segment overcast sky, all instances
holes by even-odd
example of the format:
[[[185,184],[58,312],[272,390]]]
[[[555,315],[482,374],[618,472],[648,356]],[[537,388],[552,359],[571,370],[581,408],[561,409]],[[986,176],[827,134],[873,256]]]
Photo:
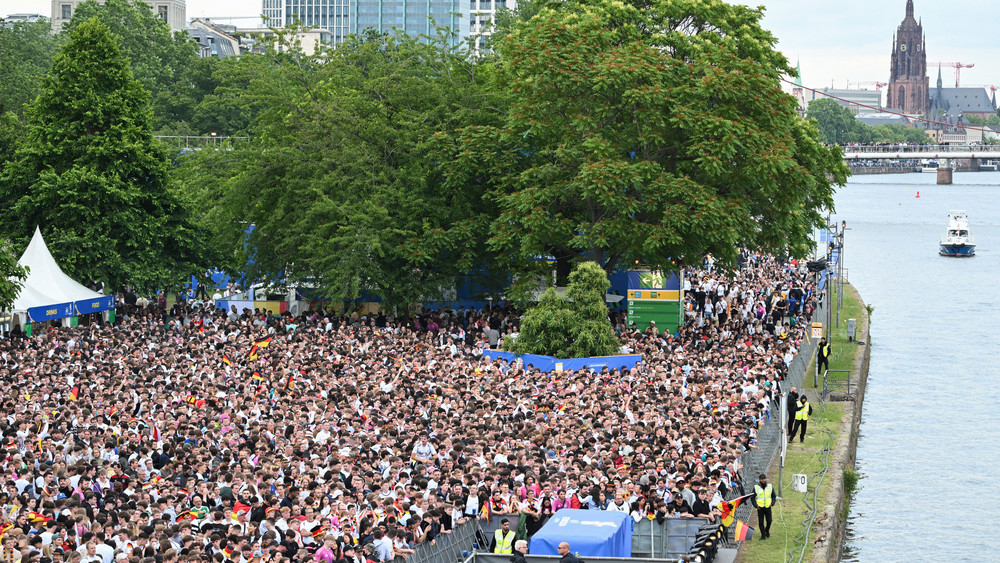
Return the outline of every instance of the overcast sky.
[[[757,0],[748,4],[765,6],[764,27],[772,31],[778,39],[778,48],[795,64],[797,59],[801,62],[804,85],[811,87],[846,87],[848,82],[886,82],[888,78],[892,36],[905,14],[905,0]],[[928,62],[959,62],[976,65],[962,70],[962,85],[1000,84],[1000,41],[994,33],[1000,18],[1000,0],[967,0],[957,3],[934,0],[915,0],[915,16],[923,21],[927,44]],[[262,11],[260,0],[187,0],[187,17],[211,17],[221,20],[226,17],[251,18],[232,23],[247,24]],[[50,0],[0,0],[0,14],[28,12],[50,15]],[[943,72],[945,84],[954,84],[954,70],[945,68]],[[938,70],[929,66],[932,86]]]

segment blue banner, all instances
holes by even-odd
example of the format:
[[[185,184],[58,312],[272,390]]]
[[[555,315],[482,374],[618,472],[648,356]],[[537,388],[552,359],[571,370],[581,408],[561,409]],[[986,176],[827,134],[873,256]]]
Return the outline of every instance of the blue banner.
[[[543,373],[559,370],[576,370],[588,369],[599,372],[606,367],[610,370],[617,369],[629,369],[639,364],[642,359],[642,355],[622,355],[581,358],[561,359],[550,356],[525,354],[519,355],[508,352],[493,350],[485,350],[482,355],[489,360],[506,360],[510,365],[520,357],[525,367],[539,368]]]
[[[75,305],[77,310],[80,315],[106,311],[115,307],[115,297],[111,295],[75,302]]]
[[[31,321],[38,322],[53,320],[74,316],[74,311],[73,302],[65,303],[29,308],[28,311]]]

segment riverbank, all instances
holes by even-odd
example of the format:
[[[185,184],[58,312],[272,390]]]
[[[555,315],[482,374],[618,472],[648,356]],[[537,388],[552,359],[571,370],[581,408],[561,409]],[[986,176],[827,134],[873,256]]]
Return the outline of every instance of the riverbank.
[[[921,167],[917,166],[907,167],[884,167],[872,166],[870,167],[851,167],[850,170],[852,175],[867,175],[890,174],[906,174],[921,172]]]
[[[754,541],[743,543],[737,558],[737,563],[767,563],[800,558],[818,563],[838,560],[846,516],[849,511],[850,491],[856,483],[854,464],[859,424],[861,416],[869,353],[867,308],[853,287],[845,284],[844,305],[840,312],[840,326],[834,328],[831,343],[830,377],[824,401],[824,383],[821,376],[815,376],[815,357],[811,358],[800,391],[806,394],[814,409],[804,444],[796,440],[788,447],[780,485],[778,477],[778,455],[768,471],[770,481],[778,488],[779,500],[772,510],[771,539],[759,542],[759,527],[755,511],[749,523],[756,530]],[[807,475],[807,494],[793,491],[792,476],[796,474]],[[850,317],[858,320],[858,344],[847,340],[847,321]],[[843,377],[837,380],[838,370],[850,371],[850,379]],[[835,324],[837,318],[835,310],[832,319]],[[746,478],[756,481],[754,475]]]

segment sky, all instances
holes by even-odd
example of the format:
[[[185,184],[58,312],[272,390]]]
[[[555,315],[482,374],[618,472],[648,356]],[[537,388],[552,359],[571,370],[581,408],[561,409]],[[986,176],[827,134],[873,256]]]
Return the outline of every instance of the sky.
[[[905,0],[751,0],[745,4],[765,6],[762,24],[778,38],[777,48],[793,63],[800,61],[804,86],[815,88],[833,87],[874,88],[873,85],[857,85],[864,82],[888,82],[892,36],[905,14]],[[929,63],[941,61],[974,64],[974,68],[962,68],[962,85],[1000,85],[1000,42],[995,35],[996,24],[1000,19],[1000,0],[963,0],[960,4],[938,0],[914,0],[916,17],[923,21]],[[249,18],[231,22],[248,26],[261,11],[261,0],[187,0],[187,17],[209,17],[222,21],[226,17]],[[0,15],[19,12],[50,14],[50,0],[0,0]],[[943,68],[944,85],[954,85],[954,69]],[[928,64],[932,87],[936,81],[937,69]]]

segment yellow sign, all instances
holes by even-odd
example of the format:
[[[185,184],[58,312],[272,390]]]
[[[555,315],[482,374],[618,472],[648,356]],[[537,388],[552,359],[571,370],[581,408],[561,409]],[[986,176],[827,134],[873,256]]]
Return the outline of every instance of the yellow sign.
[[[676,301],[680,299],[680,292],[676,290],[628,290],[628,297],[631,299],[640,299],[667,300]]]
[[[54,309],[52,310],[47,310],[46,313],[47,317],[49,315],[56,315],[58,312],[58,310]]]
[[[819,322],[813,322],[811,329],[811,338],[822,338],[823,330],[823,323]]]

